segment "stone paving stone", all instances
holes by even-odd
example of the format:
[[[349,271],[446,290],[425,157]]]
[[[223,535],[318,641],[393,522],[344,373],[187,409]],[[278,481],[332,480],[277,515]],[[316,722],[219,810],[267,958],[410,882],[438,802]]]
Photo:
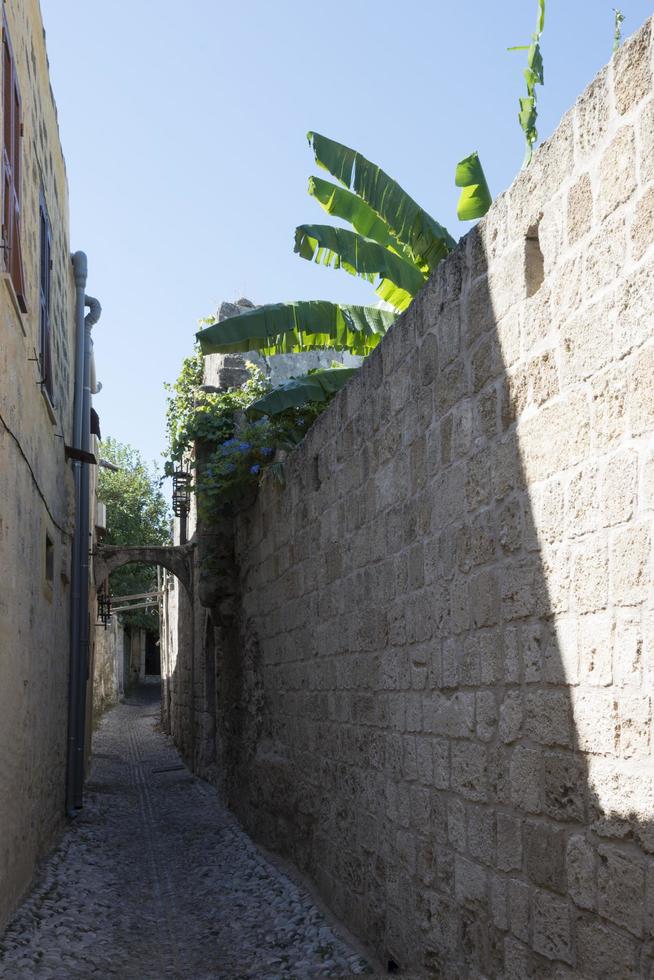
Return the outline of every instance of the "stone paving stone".
[[[0,977],[4,980],[62,980],[118,977],[122,980],[274,980],[278,978],[343,977],[373,973],[363,957],[335,932],[306,891],[289,879],[262,854],[221,803],[215,789],[195,778],[182,763],[170,739],[158,732],[159,709],[157,688],[141,691],[105,716],[94,739],[94,760],[84,808],[39,873],[33,889],[0,940]]]

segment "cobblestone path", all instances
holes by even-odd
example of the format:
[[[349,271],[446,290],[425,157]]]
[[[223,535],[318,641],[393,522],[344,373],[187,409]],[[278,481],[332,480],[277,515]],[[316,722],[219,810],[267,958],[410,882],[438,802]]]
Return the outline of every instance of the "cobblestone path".
[[[157,732],[159,689],[144,690],[109,713],[104,719],[94,741],[95,756],[86,805],[40,873],[32,893],[23,904],[0,942],[0,976],[5,980],[59,980],[118,977],[133,980],[237,980],[241,978],[342,977],[371,972],[364,960],[333,931],[307,894],[264,857],[221,804],[214,789],[193,777],[182,764],[170,740]]]

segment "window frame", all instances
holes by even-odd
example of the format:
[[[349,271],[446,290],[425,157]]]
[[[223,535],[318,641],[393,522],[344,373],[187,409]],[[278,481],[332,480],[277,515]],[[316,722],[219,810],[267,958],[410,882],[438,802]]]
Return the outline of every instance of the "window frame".
[[[3,10],[2,29],[2,75],[3,135],[2,158],[2,233],[5,269],[9,274],[19,308],[22,313],[27,313],[26,295],[21,244],[22,163],[21,142],[23,136],[22,107],[16,65],[5,12]]]
[[[52,341],[51,302],[52,242],[52,230],[43,188],[41,188],[39,204],[39,232],[40,236],[39,277],[39,361],[41,373],[41,384],[54,408],[54,379]]]

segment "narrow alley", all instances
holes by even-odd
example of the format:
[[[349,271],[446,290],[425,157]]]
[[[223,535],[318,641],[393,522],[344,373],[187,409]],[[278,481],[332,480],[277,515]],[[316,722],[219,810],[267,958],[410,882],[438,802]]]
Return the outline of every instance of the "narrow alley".
[[[159,733],[159,686],[142,686],[104,718],[95,736],[94,762],[85,807],[38,876],[34,889],[19,909],[0,945],[0,976],[5,980],[111,977],[151,980],[167,977],[192,980],[332,976],[340,977],[372,972],[361,955],[335,933],[311,898],[263,855],[220,803],[215,789],[192,776],[167,737]]]

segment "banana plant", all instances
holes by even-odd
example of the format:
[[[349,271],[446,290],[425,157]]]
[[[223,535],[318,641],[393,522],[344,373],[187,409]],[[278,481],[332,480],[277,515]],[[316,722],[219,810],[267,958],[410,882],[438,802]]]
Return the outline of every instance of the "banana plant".
[[[246,413],[249,417],[275,416],[292,409],[304,408],[308,404],[322,403],[331,399],[359,369],[357,368],[335,367],[324,369],[315,369],[304,375],[290,378],[248,406]]]
[[[301,302],[271,304],[252,309],[209,326],[197,334],[202,354],[259,351],[263,356],[323,349],[347,350],[354,354],[365,356],[376,347],[396,318],[396,312],[372,307],[338,304],[327,301],[314,300]]]
[[[524,72],[527,89],[527,96],[519,99],[520,109],[518,119],[525,136],[526,146],[523,168],[529,165],[532,159],[534,145],[538,138],[536,125],[537,115],[537,107],[536,84],[544,85],[544,69],[540,43],[545,21],[545,0],[538,0],[537,25],[530,44],[510,47],[508,51],[528,51],[527,66]]]
[[[211,325],[197,334],[203,353],[257,350],[265,355],[331,348],[365,356],[374,348],[399,313],[406,309],[441,261],[455,248],[456,242],[444,226],[421,208],[394,179],[355,150],[317,133],[307,133],[317,164],[337,180],[337,184],[312,175],[309,181],[309,193],[328,214],[351,224],[352,230],[334,225],[308,224],[295,228],[295,252],[305,259],[341,269],[373,284],[379,298],[393,310],[384,310],[368,306],[347,306],[321,301],[270,304]],[[456,166],[456,183],[462,190],[457,213],[462,221],[481,217],[493,202],[476,152]]]

